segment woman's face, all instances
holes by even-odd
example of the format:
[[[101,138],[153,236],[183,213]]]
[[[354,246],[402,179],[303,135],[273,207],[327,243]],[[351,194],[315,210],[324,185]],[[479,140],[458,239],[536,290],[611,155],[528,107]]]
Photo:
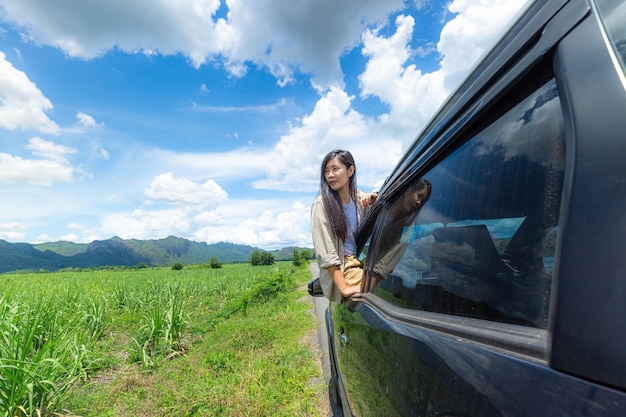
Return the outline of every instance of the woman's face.
[[[428,193],[426,189],[418,189],[407,192],[403,197],[403,211],[406,213],[411,212],[417,210],[421,207],[428,196]]]
[[[330,188],[335,191],[339,192],[344,189],[349,190],[350,177],[354,174],[354,167],[347,168],[338,158],[333,158],[327,162],[324,171],[324,177]]]

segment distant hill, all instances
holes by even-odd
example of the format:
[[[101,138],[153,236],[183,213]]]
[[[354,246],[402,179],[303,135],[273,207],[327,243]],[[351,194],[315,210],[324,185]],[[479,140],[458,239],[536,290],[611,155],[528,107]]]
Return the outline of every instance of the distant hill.
[[[83,244],[66,241],[60,241],[54,242],[33,245],[36,249],[42,251],[49,250],[58,254],[66,256],[69,256],[84,252],[87,250],[88,244]]]
[[[151,266],[162,265],[170,265],[177,262],[182,264],[205,263],[215,256],[221,263],[247,262],[252,252],[259,249],[254,247],[223,242],[211,245],[172,236],[157,240],[127,240],[116,237],[110,239],[83,244],[63,241],[32,245],[25,243],[10,243],[0,239],[0,273],[15,271],[38,271],[42,269],[53,271],[65,268],[83,268],[109,266],[132,266],[143,264]],[[292,260],[294,246],[271,252],[277,261]],[[307,248],[296,248],[300,250]]]

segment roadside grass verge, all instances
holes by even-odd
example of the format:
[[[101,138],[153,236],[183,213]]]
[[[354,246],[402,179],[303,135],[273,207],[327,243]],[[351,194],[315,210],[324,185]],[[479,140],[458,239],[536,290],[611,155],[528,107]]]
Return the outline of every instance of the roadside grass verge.
[[[38,357],[32,352],[30,359],[6,361],[4,351],[0,360],[0,406],[5,384],[15,380],[24,400],[9,410],[0,408],[0,414],[20,416],[40,415],[93,416],[319,416],[320,393],[326,389],[317,382],[321,370],[305,336],[316,328],[316,319],[310,313],[310,304],[301,300],[309,294],[300,289],[310,277],[307,265],[295,268],[289,263],[280,263],[273,266],[227,265],[218,270],[186,268],[178,272],[168,268],[145,270],[0,276],[5,293],[0,293],[0,329],[10,329],[29,321],[11,322],[4,318],[23,310],[22,316],[33,315],[40,302],[48,306],[35,327],[45,331],[40,322],[53,323],[58,339],[47,336],[47,340],[57,340]],[[36,381],[44,381],[50,392],[46,405],[34,405],[30,394]],[[61,370],[56,374],[39,376],[30,369],[39,360],[47,370],[53,362]],[[53,351],[67,353],[49,360],[43,354]],[[29,346],[40,346],[31,340],[14,342]],[[9,372],[22,371],[22,377],[8,377]],[[1,333],[6,339],[11,331]]]

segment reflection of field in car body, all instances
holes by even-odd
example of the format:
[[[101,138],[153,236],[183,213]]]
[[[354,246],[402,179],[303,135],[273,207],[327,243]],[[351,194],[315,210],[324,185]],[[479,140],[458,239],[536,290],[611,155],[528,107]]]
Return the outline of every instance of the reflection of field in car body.
[[[471,404],[482,403],[484,404],[471,415],[478,417],[492,415],[495,411],[491,405],[484,402],[482,394],[465,382],[455,377],[455,373],[446,362],[432,351],[429,343],[437,343],[436,339],[423,340],[407,339],[394,331],[384,332],[371,327],[362,319],[349,324],[354,327],[360,327],[359,332],[349,332],[349,349],[336,349],[337,354],[341,357],[339,364],[349,360],[354,365],[342,371],[347,390],[357,402],[351,404],[356,416],[379,416],[394,417],[431,415],[434,409],[453,409],[461,405],[466,409],[471,409]],[[342,305],[332,305],[332,309],[335,323],[348,323],[351,315]],[[459,393],[464,404],[446,404],[450,396],[449,389]],[[400,404],[420,404],[420,409],[397,409]],[[374,390],[392,386],[403,387],[402,390],[379,392]],[[389,358],[393,358],[397,366],[391,367],[383,366]],[[418,358],[429,358],[430,363],[422,363]],[[368,403],[357,401],[363,398],[368,398]]]

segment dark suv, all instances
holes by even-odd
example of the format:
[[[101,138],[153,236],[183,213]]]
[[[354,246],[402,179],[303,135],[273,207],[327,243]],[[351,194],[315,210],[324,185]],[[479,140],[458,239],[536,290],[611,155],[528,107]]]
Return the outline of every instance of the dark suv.
[[[362,295],[330,305],[326,314],[333,384],[345,414],[365,416],[626,416],[626,249],[626,233],[626,2],[617,0],[534,1],[437,113],[381,188],[379,203],[362,223],[357,243],[366,269]],[[408,205],[414,185],[425,180],[433,187],[428,200],[417,215]]]

